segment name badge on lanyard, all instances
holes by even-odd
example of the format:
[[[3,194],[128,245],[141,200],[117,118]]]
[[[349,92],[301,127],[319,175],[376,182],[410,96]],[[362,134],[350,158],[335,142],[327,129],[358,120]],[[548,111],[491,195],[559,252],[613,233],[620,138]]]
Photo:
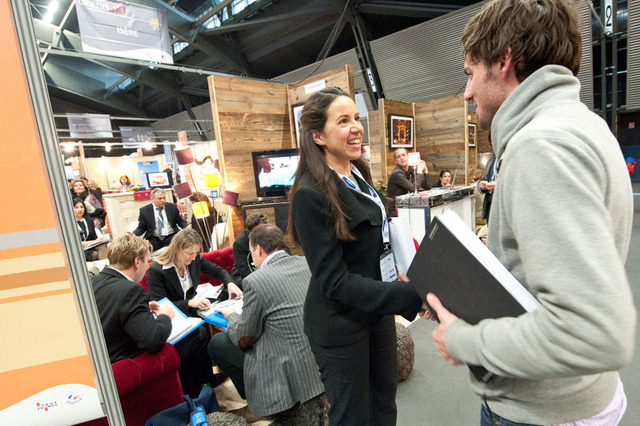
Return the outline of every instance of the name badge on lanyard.
[[[383,253],[380,258],[380,263],[381,277],[382,281],[389,282],[396,281],[398,278],[393,252],[390,250]]]
[[[395,281],[398,277],[395,264],[395,259],[393,253],[389,247],[390,240],[389,235],[389,226],[384,205],[376,192],[364,179],[358,170],[352,164],[351,171],[364,181],[370,193],[368,194],[359,190],[349,178],[339,173],[338,174],[346,185],[351,189],[360,193],[374,202],[380,208],[382,217],[382,224],[381,229],[382,235],[382,239],[385,250],[380,259],[380,268],[382,281],[389,282]]]

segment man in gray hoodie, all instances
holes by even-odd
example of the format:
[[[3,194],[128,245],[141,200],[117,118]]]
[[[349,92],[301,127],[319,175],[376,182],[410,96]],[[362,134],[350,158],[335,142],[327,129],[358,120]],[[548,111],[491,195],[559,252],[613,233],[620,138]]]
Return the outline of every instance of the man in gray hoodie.
[[[566,424],[617,425],[626,410],[626,397],[617,371],[631,362],[635,337],[636,312],[624,267],[631,234],[633,203],[630,181],[618,143],[603,120],[580,103],[578,73],[581,56],[581,42],[574,13],[564,0],[493,0],[469,21],[461,40],[468,80],[464,98],[474,102],[481,126],[490,130],[498,167],[487,245],[509,271],[536,296],[542,306],[536,311],[513,318],[489,319],[472,327],[446,310],[432,293],[427,300],[442,322],[431,334],[441,355],[451,364],[481,365],[496,375],[486,384],[471,378],[473,390],[483,398],[482,425],[499,424],[504,418],[516,424]]]

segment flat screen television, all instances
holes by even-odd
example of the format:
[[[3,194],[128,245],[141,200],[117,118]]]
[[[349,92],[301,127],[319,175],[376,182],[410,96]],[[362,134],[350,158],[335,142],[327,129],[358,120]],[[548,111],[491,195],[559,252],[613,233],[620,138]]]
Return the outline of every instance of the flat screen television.
[[[147,180],[148,188],[171,188],[173,184],[173,180],[171,176],[166,172],[150,172],[146,174]]]
[[[252,158],[256,190],[258,198],[274,198],[285,197],[293,184],[299,160],[299,154],[298,149],[280,149],[274,150],[252,152]]]

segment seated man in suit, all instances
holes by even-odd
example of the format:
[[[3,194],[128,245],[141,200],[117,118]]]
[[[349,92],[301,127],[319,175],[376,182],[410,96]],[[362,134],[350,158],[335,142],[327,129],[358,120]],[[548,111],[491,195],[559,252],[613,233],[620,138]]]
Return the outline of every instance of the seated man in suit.
[[[138,236],[144,235],[144,238],[150,241],[154,251],[169,245],[170,241],[179,229],[183,229],[191,226],[181,217],[176,205],[172,203],[166,203],[166,196],[164,190],[156,188],[151,191],[151,199],[152,203],[141,208],[140,211],[138,227],[132,233]]]
[[[311,274],[304,257],[288,255],[284,250],[285,244],[282,231],[274,224],[262,224],[255,227],[249,235],[250,250],[258,270],[244,278],[244,301],[241,315],[230,309],[222,312],[228,322],[228,332],[215,334],[208,346],[209,355],[232,380],[239,394],[248,401],[249,410],[262,416],[273,416],[321,395],[324,391],[319,372],[307,338],[303,330],[303,306]]]
[[[147,293],[139,283],[148,269],[151,245],[148,241],[136,236],[125,235],[114,240],[108,247],[107,254],[110,266],[104,268],[101,273],[92,278],[92,286],[102,326],[111,363],[127,358],[132,358],[144,352],[156,353],[162,348],[171,331],[171,321],[175,313],[169,308],[161,308],[157,302],[150,301]]]

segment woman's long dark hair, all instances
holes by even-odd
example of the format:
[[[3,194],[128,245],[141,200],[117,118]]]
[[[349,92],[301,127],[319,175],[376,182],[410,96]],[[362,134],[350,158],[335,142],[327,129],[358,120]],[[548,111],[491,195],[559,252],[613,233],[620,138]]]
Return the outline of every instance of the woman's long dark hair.
[[[291,202],[298,187],[303,178],[309,174],[318,182],[319,188],[327,197],[331,215],[333,219],[333,236],[339,240],[353,240],[354,236],[349,232],[346,215],[339,199],[333,171],[328,167],[325,157],[324,148],[315,143],[311,131],[323,131],[327,120],[327,110],[336,98],[343,96],[350,97],[348,93],[337,87],[323,89],[313,94],[304,105],[300,119],[302,127],[302,136],[299,162],[294,183],[288,196]],[[364,161],[360,158],[351,162],[361,173],[367,182],[372,185],[370,170]],[[288,232],[293,241],[299,244],[298,237],[293,219],[293,211],[291,207],[289,211]]]

